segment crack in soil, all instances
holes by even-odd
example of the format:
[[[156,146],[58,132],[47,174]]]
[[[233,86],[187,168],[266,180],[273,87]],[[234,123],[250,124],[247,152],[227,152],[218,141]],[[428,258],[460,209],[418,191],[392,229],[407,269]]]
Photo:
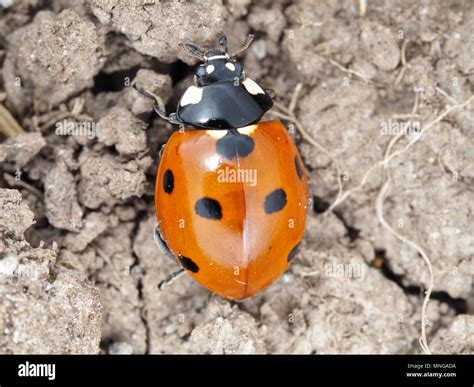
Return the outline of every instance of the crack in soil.
[[[390,260],[386,255],[385,249],[375,249],[375,255],[383,260],[380,270],[384,277],[393,282],[403,290],[405,294],[412,296],[416,295],[417,296],[423,294],[423,288],[418,285],[408,285],[404,284],[405,276],[397,274],[390,268]],[[430,299],[445,303],[452,309],[454,310],[456,315],[467,313],[467,299],[451,297],[446,291],[434,291],[431,295]]]

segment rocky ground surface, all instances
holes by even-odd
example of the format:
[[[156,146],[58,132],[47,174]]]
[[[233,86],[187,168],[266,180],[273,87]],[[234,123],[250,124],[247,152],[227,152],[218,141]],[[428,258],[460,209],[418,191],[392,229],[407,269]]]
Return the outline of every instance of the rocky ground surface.
[[[270,1],[233,0],[196,2],[29,0],[0,1],[0,190],[0,353],[420,353],[423,292],[430,286],[429,268],[417,249],[396,237],[382,222],[420,247],[432,263],[434,286],[425,317],[428,344],[433,353],[474,353],[474,184],[474,102],[453,111],[419,134],[422,129],[447,109],[465,101],[474,93],[474,3],[454,0],[444,2],[401,0],[382,3],[368,0],[365,15],[358,2]],[[310,175],[314,207],[309,217],[305,238],[290,270],[265,292],[238,304],[214,296],[186,276],[160,293],[156,285],[178,266],[157,250],[152,237],[154,218],[153,189],[159,149],[174,129],[151,112],[151,102],[130,86],[135,83],[160,95],[171,112],[184,89],[192,83],[194,60],[177,48],[180,41],[211,47],[222,33],[227,33],[230,47],[238,47],[248,33],[255,33],[255,42],[242,59],[247,74],[275,91],[282,108],[274,108],[274,117],[290,106],[287,121]],[[299,127],[326,149],[328,153],[306,140]],[[387,150],[400,153],[380,166]],[[344,200],[334,206],[340,181]],[[83,130],[68,133],[70,123]],[[294,88],[301,90],[291,105]]]

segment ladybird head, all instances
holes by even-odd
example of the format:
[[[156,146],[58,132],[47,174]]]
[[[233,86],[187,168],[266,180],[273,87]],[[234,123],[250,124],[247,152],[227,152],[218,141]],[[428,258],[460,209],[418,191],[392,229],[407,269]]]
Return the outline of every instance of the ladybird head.
[[[253,35],[249,35],[241,48],[234,52],[229,54],[227,50],[227,40],[225,36],[219,39],[217,48],[203,50],[191,44],[181,45],[182,49],[191,56],[199,59],[202,63],[197,67],[195,75],[195,84],[188,87],[178,102],[178,106],[175,114],[178,121],[192,127],[212,129],[228,129],[245,127],[260,120],[264,113],[270,109],[273,104],[271,96],[254,81],[245,75],[241,64],[234,58],[249,47],[253,39]]]
[[[241,63],[234,59],[238,55],[247,49],[250,45],[253,39],[253,35],[249,35],[243,46],[238,50],[230,54],[227,51],[227,38],[223,35],[218,41],[219,47],[207,50],[203,50],[189,43],[184,45],[184,47],[190,55],[201,60],[203,63],[197,67],[195,74],[195,80],[198,86],[204,86],[223,81],[231,81],[238,82],[243,80],[244,74]]]

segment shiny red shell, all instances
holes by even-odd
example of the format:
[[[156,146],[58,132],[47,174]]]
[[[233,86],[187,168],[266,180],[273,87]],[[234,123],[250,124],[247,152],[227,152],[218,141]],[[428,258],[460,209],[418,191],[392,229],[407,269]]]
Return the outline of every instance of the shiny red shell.
[[[222,140],[227,131],[197,129],[175,132],[166,145],[160,161],[156,182],[155,205],[162,236],[172,253],[195,280],[211,291],[229,299],[240,300],[254,295],[278,279],[288,267],[304,232],[307,210],[308,193],[307,176],[297,149],[284,126],[278,121],[267,121],[239,129],[236,149],[226,153],[233,141]]]

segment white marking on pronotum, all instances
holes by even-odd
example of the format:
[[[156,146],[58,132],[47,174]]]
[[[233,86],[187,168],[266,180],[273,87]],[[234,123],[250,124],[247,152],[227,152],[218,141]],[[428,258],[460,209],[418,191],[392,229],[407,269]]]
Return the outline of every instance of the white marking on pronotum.
[[[206,67],[206,71],[209,75],[210,74],[215,70],[215,66],[213,65],[209,65]]]
[[[191,104],[196,104],[200,102],[202,98],[203,90],[203,89],[196,86],[190,86],[185,92],[180,101],[181,106],[185,106]]]
[[[235,71],[235,65],[233,63],[229,62],[227,62],[225,66],[231,71]]]
[[[250,78],[248,77],[247,76],[243,82],[242,80],[242,83],[247,91],[251,94],[253,95],[258,94],[265,94],[264,90],[254,81]]]
[[[219,139],[225,136],[226,135],[228,131],[226,130],[206,130],[206,134],[210,136],[215,139]]]
[[[258,125],[251,125],[237,129],[239,133],[243,134],[244,135],[251,135],[255,130],[257,126]]]

